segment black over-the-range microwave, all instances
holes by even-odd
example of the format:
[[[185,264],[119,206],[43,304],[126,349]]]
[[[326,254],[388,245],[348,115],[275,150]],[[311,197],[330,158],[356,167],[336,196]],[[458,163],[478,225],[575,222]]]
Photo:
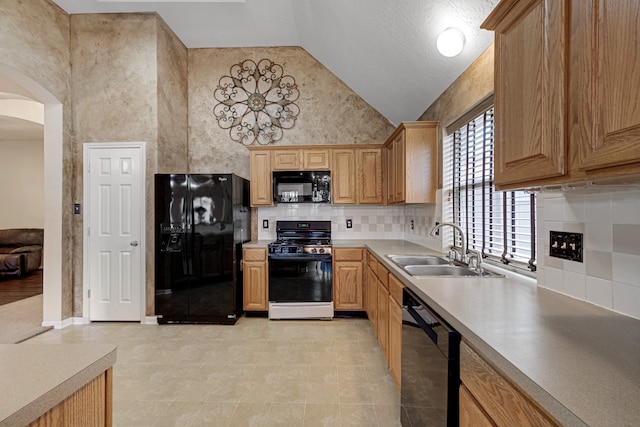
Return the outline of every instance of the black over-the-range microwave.
[[[331,203],[331,178],[330,171],[275,171],[273,174],[273,192],[274,202],[279,203]]]

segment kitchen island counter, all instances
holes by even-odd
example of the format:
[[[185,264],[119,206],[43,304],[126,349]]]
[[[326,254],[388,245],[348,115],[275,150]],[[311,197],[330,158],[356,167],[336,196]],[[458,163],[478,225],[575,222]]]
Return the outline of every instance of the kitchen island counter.
[[[29,424],[62,402],[113,366],[116,360],[116,349],[114,345],[98,344],[30,344],[27,342],[19,344],[8,344],[0,345],[0,385],[0,426],[13,426]]]

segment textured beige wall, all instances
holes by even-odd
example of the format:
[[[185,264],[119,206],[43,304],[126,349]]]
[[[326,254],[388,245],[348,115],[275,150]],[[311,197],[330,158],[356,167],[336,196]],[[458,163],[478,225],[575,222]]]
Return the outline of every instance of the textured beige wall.
[[[76,200],[82,200],[83,144],[89,142],[146,142],[147,157],[146,188],[146,206],[152,206],[153,198],[152,184],[156,161],[148,161],[156,157],[158,124],[157,14],[82,14],[71,16],[72,89],[75,132],[74,162],[77,166],[75,177],[77,184]],[[82,316],[82,262],[74,264],[74,316]],[[147,234],[147,290],[153,283],[153,265],[150,259],[153,249],[148,242],[153,242],[152,227],[149,219],[146,226]],[[74,258],[81,260],[83,252],[82,241],[82,228],[77,228],[74,246]]]
[[[419,120],[438,120],[444,128],[463,114],[481,100],[494,91],[494,49],[492,44],[440,95],[436,101],[428,107],[424,113],[420,116]]]
[[[492,44],[442,93],[434,103],[429,106],[419,119],[427,121],[432,120],[440,121],[443,134],[439,135],[439,171],[438,188],[442,188],[443,183],[442,176],[442,142],[446,127],[467,112],[476,104],[494,91],[494,45]]]
[[[146,142],[146,199],[147,211],[152,211],[154,200],[154,174],[159,171],[187,171],[187,50],[157,14],[88,14],[71,16],[72,75],[76,139],[75,162],[79,165],[76,172],[77,188],[82,188],[82,144],[86,142]],[[154,264],[154,239],[153,216],[146,215],[146,279],[147,303],[146,314],[153,314]],[[74,310],[76,316],[82,315],[82,263],[76,264]],[[82,259],[81,228],[74,251],[78,259]],[[82,194],[76,194],[79,200]]]
[[[187,69],[187,49],[162,20],[158,18],[156,22],[157,26],[157,100],[158,104],[157,131],[157,148],[153,153],[147,152],[147,165],[151,169],[147,183],[147,193],[148,215],[146,239],[147,249],[146,268],[147,276],[146,299],[146,315],[153,315],[155,311],[155,282],[154,227],[152,214],[154,203],[154,182],[151,172],[156,173],[188,172],[188,115],[187,98],[188,94]]]
[[[228,131],[220,128],[213,114],[213,109],[217,102],[213,95],[220,78],[229,75],[231,66],[248,59],[258,62],[265,57],[282,66],[286,75],[291,75],[295,80],[301,95],[296,103],[301,110],[294,127],[284,131],[282,139],[272,145],[383,143],[395,128],[390,122],[358,96],[333,74],[300,47],[189,49],[189,168],[192,173],[219,172],[231,172],[249,179],[249,151],[241,144],[232,140]]]
[[[188,172],[188,121],[187,98],[188,94],[187,73],[187,49],[162,20],[157,19],[158,33],[157,60],[158,82],[158,124],[157,173]]]
[[[64,188],[62,206],[71,206],[73,199],[73,184],[74,164],[72,155],[72,130],[70,82],[69,16],[61,9],[49,0],[31,1],[0,0],[0,62],[17,70],[37,83],[59,100],[63,107],[63,172],[62,183]],[[62,257],[62,272],[61,283],[62,300],[61,319],[69,317],[72,311],[72,294],[73,256]],[[62,209],[63,214],[62,231],[63,240],[61,246],[63,253],[71,254],[74,241],[75,220],[70,209]]]

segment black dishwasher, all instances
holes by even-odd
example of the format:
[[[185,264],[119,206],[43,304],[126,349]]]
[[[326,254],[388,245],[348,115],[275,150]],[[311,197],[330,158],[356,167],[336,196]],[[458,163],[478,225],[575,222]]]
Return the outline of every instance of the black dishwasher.
[[[432,426],[444,426],[451,427],[459,425],[460,348],[460,334],[444,321],[428,306],[409,290],[405,289],[403,297],[401,407],[401,421],[403,427]]]

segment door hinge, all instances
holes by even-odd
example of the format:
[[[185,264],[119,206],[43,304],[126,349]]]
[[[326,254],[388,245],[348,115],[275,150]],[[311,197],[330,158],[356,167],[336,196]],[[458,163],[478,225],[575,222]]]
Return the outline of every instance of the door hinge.
[[[87,295],[89,299],[91,296],[91,289],[88,289],[88,295]]]

